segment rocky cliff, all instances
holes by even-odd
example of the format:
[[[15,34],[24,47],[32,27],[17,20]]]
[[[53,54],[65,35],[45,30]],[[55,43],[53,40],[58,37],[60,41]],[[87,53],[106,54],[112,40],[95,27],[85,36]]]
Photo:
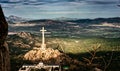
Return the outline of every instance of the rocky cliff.
[[[1,6],[0,7],[0,71],[10,71],[10,67],[9,64],[10,66],[9,57],[9,52],[7,44],[5,41],[6,37],[8,33],[8,25],[3,14]]]

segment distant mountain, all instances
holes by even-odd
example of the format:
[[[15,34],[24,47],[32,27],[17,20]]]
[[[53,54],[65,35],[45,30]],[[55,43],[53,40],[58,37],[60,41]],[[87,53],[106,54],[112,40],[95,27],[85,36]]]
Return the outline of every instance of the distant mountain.
[[[111,18],[101,18],[89,19],[84,19],[72,20],[67,21],[69,22],[79,23],[90,24],[99,24],[104,22],[111,23],[120,23],[120,17],[115,17]]]
[[[13,23],[22,22],[28,21],[29,20],[21,17],[20,17],[12,15],[8,16],[10,17],[6,17],[6,19],[9,23]]]
[[[15,24],[9,24],[9,31],[12,32],[16,32],[25,31],[33,33],[39,33],[40,31],[38,30],[42,29],[40,28],[44,26],[50,34],[50,35],[55,36],[71,36],[69,37],[73,36],[72,37],[81,35],[84,36],[101,36],[99,37],[103,36],[107,36],[109,35],[111,37],[119,37],[118,35],[120,31],[120,17],[116,17],[112,18],[104,18],[88,19],[75,19],[77,20],[73,19],[69,20],[68,19],[63,21],[62,19],[62,21],[58,20],[45,19],[31,20],[23,22],[22,22]],[[114,34],[113,32],[114,30]],[[116,33],[118,34],[115,34]]]
[[[107,23],[107,25],[111,24],[110,25],[112,24],[116,26],[120,26],[120,17],[115,17],[113,18],[103,18],[89,19],[73,19],[69,18],[71,19],[67,18],[62,18],[64,19],[60,18],[59,20],[57,19],[58,20],[44,19],[32,20],[25,22],[22,23],[27,24],[36,24],[32,26],[28,29],[32,28],[32,30],[35,29],[36,30],[41,27],[43,26],[47,28],[47,29],[54,30],[60,30],[64,31],[62,30],[66,31],[64,30],[69,31],[73,31],[73,29],[77,30],[76,29],[80,30],[78,29],[83,28],[93,25],[102,25],[103,23]]]
[[[67,26],[71,26],[72,25],[74,27],[78,25],[81,26],[87,26],[95,24],[99,25],[97,24],[110,23],[114,25],[120,25],[120,17],[106,18],[102,18],[88,19],[83,19],[71,18],[59,17],[61,18],[51,19],[53,20],[49,19],[42,19],[38,20],[40,19],[36,20],[31,20],[26,22],[31,23],[33,23],[40,24],[44,26],[48,26],[48,25],[53,27],[49,27],[51,28],[55,28],[59,26],[63,27],[64,25],[64,27]]]
[[[60,18],[55,18],[54,20],[62,21],[66,21],[75,20],[79,20],[76,18],[72,18],[62,17],[58,17]]]

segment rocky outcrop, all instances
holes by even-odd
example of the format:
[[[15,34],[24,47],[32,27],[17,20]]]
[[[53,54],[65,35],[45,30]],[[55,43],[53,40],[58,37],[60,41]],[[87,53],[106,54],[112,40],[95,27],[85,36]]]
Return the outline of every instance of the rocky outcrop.
[[[31,50],[29,52],[24,55],[24,59],[27,60],[34,61],[38,61],[43,60],[41,61],[45,60],[48,60],[52,58],[55,58],[61,55],[61,53],[57,50],[55,50],[51,48],[46,48],[44,51],[42,48],[39,48]]]
[[[24,32],[21,32],[17,33],[18,36],[22,38],[27,38],[32,39],[32,37],[30,33],[27,33],[23,31]]]
[[[38,62],[36,63],[38,63],[42,61],[45,65],[46,64],[50,65],[48,64],[52,65],[50,64],[60,65],[64,67],[64,66],[68,66],[69,68],[69,70],[67,71],[79,71],[79,70],[83,71],[87,71],[85,65],[81,62],[75,59],[70,58],[69,56],[64,53],[59,52],[57,49],[55,50],[51,48],[47,48],[43,50],[42,48],[37,48],[32,50],[31,50],[24,55],[24,59],[27,60],[32,61],[34,63]]]
[[[8,25],[3,14],[1,6],[0,7],[0,71],[10,71],[10,67],[9,56],[9,52],[7,44],[5,41],[6,37],[8,33]]]

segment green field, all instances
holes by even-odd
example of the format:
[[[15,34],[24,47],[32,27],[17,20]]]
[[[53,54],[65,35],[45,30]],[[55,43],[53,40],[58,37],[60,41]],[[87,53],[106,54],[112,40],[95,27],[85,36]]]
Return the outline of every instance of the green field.
[[[98,46],[99,45],[100,46],[99,51],[120,51],[120,43],[119,45],[120,41],[120,38],[103,38],[97,37],[99,38],[95,37],[82,37],[78,38],[47,38],[47,42],[49,46],[51,43],[52,47],[56,47],[59,46],[59,48],[64,49],[62,50],[66,53],[71,53],[75,54],[78,53],[82,53],[87,52],[88,49],[92,50],[92,48]]]
[[[92,65],[93,64],[99,64],[101,69],[103,69],[105,71],[118,71],[120,70],[119,66],[120,68],[120,63],[119,65],[120,61],[120,38],[108,38],[92,37],[82,37],[78,38],[51,38],[49,39],[48,37],[48,41],[51,42],[53,48],[58,47],[59,44],[59,48],[56,48],[62,50],[63,52],[67,54],[74,59],[76,59],[83,62],[84,63],[88,64],[89,62],[85,60],[85,58],[89,59],[90,62],[93,57]],[[94,57],[91,55],[94,54]],[[105,66],[106,68],[106,69],[104,68]]]

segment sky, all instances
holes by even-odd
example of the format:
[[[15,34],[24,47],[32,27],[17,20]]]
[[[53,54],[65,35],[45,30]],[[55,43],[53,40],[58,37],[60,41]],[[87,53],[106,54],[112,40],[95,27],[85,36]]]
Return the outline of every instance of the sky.
[[[51,19],[63,17],[70,18],[79,18],[77,19],[89,18],[93,19],[94,18],[101,18],[116,17],[120,17],[120,7],[117,6],[120,2],[119,0],[0,0],[0,3],[3,9],[5,16],[8,16],[13,15],[25,18],[36,19]]]

